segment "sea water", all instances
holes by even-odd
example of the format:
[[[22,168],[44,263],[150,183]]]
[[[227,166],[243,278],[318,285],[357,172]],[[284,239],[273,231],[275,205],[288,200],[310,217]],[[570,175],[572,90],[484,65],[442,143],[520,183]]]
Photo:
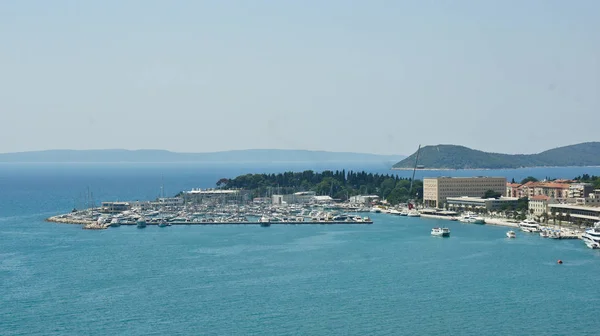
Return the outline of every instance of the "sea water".
[[[43,222],[47,216],[71,210],[80,195],[90,189],[97,201],[156,198],[162,182],[171,193],[195,187],[212,187],[218,178],[249,172],[296,170],[313,167],[285,166],[103,165],[0,165],[0,335],[424,335],[580,335],[595,332],[600,296],[596,284],[600,274],[600,252],[586,248],[580,240],[552,240],[517,231],[517,239],[507,239],[505,227],[373,214],[373,225],[344,225],[200,226],[148,227],[142,230],[126,226],[100,231],[82,230],[80,226]],[[547,177],[548,171],[521,172],[517,170],[492,173],[517,176]],[[583,173],[600,175],[598,169],[566,170],[552,177],[573,177]],[[432,237],[430,229],[441,224],[450,228],[451,238]],[[373,172],[382,172],[381,167],[365,167]]]

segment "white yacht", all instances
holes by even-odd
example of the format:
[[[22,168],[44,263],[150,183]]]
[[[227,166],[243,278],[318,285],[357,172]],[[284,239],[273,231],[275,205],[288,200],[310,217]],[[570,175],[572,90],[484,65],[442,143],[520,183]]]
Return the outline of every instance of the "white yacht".
[[[449,228],[442,228],[436,227],[431,230],[431,235],[444,237],[448,237],[450,236],[450,232]]]
[[[482,217],[476,216],[475,214],[469,213],[467,213],[460,217],[459,221],[464,223],[481,224],[485,224],[485,219]]]
[[[407,213],[408,218],[409,217],[420,217],[420,213],[416,210],[412,210]]]
[[[531,219],[527,219],[519,223],[519,228],[524,232],[539,232],[540,228],[539,223]]]
[[[582,239],[586,245],[588,247],[592,249],[600,249],[600,222],[596,222],[593,228],[591,229],[586,230],[584,234],[582,235]]]
[[[399,215],[402,216],[408,216],[408,212],[409,214],[408,210],[405,209],[401,211]]]
[[[516,238],[516,233],[512,230],[511,230],[506,233],[506,234],[508,238]]]

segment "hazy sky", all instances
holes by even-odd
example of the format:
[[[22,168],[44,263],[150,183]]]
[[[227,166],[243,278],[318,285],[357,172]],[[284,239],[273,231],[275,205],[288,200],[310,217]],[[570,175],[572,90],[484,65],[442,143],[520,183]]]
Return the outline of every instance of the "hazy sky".
[[[223,1],[45,1],[0,1],[0,152],[52,149],[146,148],[193,152],[256,148],[308,149],[409,155],[421,144],[458,144],[487,151],[531,153],[562,145],[600,140],[600,0],[399,1]]]

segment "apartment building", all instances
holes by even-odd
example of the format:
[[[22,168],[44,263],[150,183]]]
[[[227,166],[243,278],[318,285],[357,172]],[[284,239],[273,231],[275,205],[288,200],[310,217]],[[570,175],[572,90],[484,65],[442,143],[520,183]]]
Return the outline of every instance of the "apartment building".
[[[547,196],[543,195],[536,195],[529,199],[528,208],[530,211],[533,210],[533,215],[537,217],[541,217],[544,213],[548,213],[548,204],[555,204],[556,200]]]
[[[431,207],[442,208],[447,202],[447,197],[459,197],[463,196],[476,197],[483,197],[486,191],[490,190],[505,195],[507,186],[505,177],[481,177],[446,177],[424,178],[423,183],[423,199],[425,206]]]
[[[518,183],[507,183],[505,196],[508,197],[522,198],[523,196],[523,192],[522,185]]]
[[[569,197],[569,190],[571,185],[568,183],[555,182],[528,182],[520,187],[522,189],[522,193],[523,197],[533,198],[534,196],[543,195],[560,201],[565,200]]]

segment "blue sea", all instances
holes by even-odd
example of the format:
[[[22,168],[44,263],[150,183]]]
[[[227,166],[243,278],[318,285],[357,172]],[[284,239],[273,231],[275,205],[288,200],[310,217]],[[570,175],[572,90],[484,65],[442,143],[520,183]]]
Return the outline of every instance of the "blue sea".
[[[373,214],[374,225],[240,226],[175,226],[166,228],[150,227],[143,230],[124,226],[101,231],[87,231],[78,226],[43,222],[46,217],[72,210],[89,188],[96,201],[150,199],[157,197],[163,183],[167,194],[198,187],[213,187],[217,179],[245,173],[335,169],[362,170],[411,176],[411,171],[391,172],[384,165],[332,164],[209,165],[187,164],[0,164],[0,335],[560,335],[596,334],[600,294],[597,285],[600,274],[600,252],[588,249],[580,240],[554,241],[518,232],[517,240],[505,239],[507,228],[465,224],[421,218],[394,217],[383,214]],[[456,176],[491,175],[519,179],[527,176],[561,178],[571,178],[584,173],[600,175],[600,168],[546,168],[493,171],[417,171],[417,177],[444,175]],[[451,238],[431,237],[430,228],[444,224],[452,230]]]

